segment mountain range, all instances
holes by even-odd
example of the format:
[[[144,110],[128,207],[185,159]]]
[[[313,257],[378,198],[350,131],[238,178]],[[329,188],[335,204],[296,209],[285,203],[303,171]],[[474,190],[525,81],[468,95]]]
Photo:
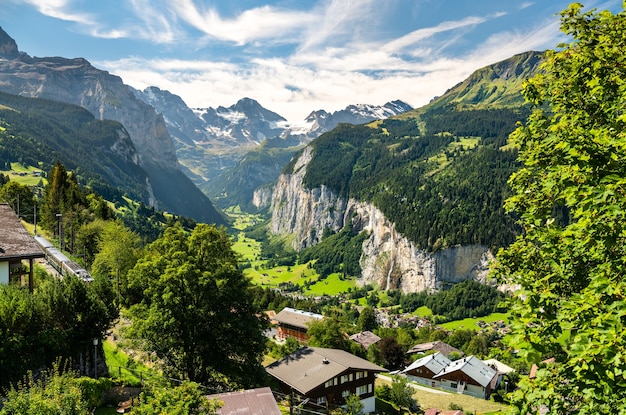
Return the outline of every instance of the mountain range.
[[[244,210],[266,210],[271,217],[268,231],[305,257],[313,252],[332,252],[315,258],[321,274],[333,270],[344,254],[351,258],[351,271],[360,268],[361,278],[385,288],[397,288],[407,291],[435,290],[448,283],[471,278],[484,280],[493,251],[511,242],[519,230],[502,207],[508,191],[507,178],[518,168],[516,150],[507,145],[508,134],[530,113],[520,93],[523,81],[539,71],[543,53],[527,52],[479,70],[424,107],[414,109],[399,100],[381,106],[351,105],[338,112],[314,111],[301,123],[293,124],[247,97],[229,107],[189,108],[180,97],[153,86],[140,91],[125,85],[120,78],[95,68],[83,59],[36,58],[19,51],[14,40],[0,29],[0,87],[2,103],[0,117],[7,139],[16,132],[39,158],[56,156],[85,163],[74,167],[94,184],[107,182],[102,191],[117,188],[152,205],[208,223],[226,223],[206,194],[221,207],[238,205]],[[39,132],[10,111],[35,114]],[[47,150],[36,152],[35,139],[46,130],[56,132],[40,142]],[[16,155],[10,145],[0,147],[4,158]],[[26,97],[61,101],[72,105],[65,106],[48,101],[27,101]],[[65,113],[75,121],[61,120]]]
[[[181,167],[194,183],[222,207],[238,204],[250,208],[254,189],[275,181],[282,168],[296,149],[308,143],[323,133],[331,130],[341,123],[360,124],[397,115],[412,109],[410,105],[400,101],[389,102],[381,106],[363,104],[351,105],[333,113],[322,110],[313,111],[300,123],[290,123],[282,116],[265,108],[253,98],[243,98],[229,107],[207,108],[189,108],[179,96],[155,87],[148,87],[142,91],[134,90],[135,96],[153,107],[163,115],[169,133],[173,139]],[[273,149],[268,153],[263,152],[268,149]]]
[[[225,220],[208,199],[180,169],[174,146],[162,116],[150,106],[135,97],[131,89],[118,77],[96,68],[83,58],[70,59],[58,57],[32,57],[18,50],[17,43],[0,28],[0,91],[25,97],[50,99],[80,106],[92,113],[97,119],[118,121],[123,125],[130,138],[137,153],[137,162],[148,176],[142,185],[145,189],[143,202],[156,208],[210,223],[224,224]]]

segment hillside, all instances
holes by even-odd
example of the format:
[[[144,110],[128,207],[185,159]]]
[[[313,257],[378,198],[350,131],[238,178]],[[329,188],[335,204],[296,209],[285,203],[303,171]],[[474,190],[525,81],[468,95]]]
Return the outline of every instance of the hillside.
[[[57,160],[73,171],[77,172],[80,181],[111,201],[119,201],[124,194],[136,200],[146,200],[150,198],[150,188],[146,189],[147,174],[137,163],[138,156],[127,132],[120,123],[107,120],[99,121],[89,112],[81,107],[48,100],[21,97],[0,92],[0,163],[4,164],[19,161],[26,165],[37,166],[48,173]]]
[[[16,42],[0,28],[0,91],[11,94],[34,98],[43,98],[81,106],[99,119],[115,120],[121,123],[131,139],[138,157],[137,162],[147,174],[147,179],[142,184],[149,197],[142,200],[145,204],[180,215],[188,216],[202,222],[224,224],[224,219],[216,210],[208,199],[179,168],[175,149],[162,117],[152,107],[135,97],[130,89],[119,77],[98,69],[82,58],[69,59],[61,57],[32,57],[23,52],[18,52]]]
[[[507,146],[508,135],[530,114],[520,94],[523,78],[539,70],[538,54],[530,52],[479,70],[469,78],[426,106],[385,120],[357,126],[344,124],[320,136],[294,157],[284,170],[275,189],[271,204],[271,232],[290,241],[293,249],[302,250],[320,243],[334,243],[328,236],[348,228],[356,235],[364,230],[370,235],[362,244],[360,265],[365,282],[376,282],[379,286],[414,291],[437,289],[443,285],[468,279],[485,279],[487,272],[487,265],[496,250],[511,243],[519,232],[514,218],[504,214],[503,203],[509,194],[508,177],[519,167],[516,149]],[[334,246],[326,251],[340,255],[341,247]],[[478,100],[476,91],[493,91]],[[319,258],[317,266],[326,261],[337,262],[330,258]]]

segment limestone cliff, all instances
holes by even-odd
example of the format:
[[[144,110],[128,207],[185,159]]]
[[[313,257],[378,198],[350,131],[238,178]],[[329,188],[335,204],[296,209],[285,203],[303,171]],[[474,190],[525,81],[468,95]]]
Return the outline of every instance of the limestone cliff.
[[[374,283],[383,289],[399,289],[406,292],[435,291],[450,283],[460,282],[467,279],[486,280],[489,262],[494,257],[486,247],[478,245],[452,247],[433,253],[419,249],[410,241],[396,231],[394,225],[373,205],[352,199],[344,200],[324,186],[314,189],[305,189],[302,184],[307,164],[311,158],[311,147],[306,147],[296,162],[292,174],[281,174],[273,191],[270,210],[272,215],[270,226],[271,232],[276,235],[293,235],[292,245],[295,250],[300,250],[320,242],[323,231],[328,228],[337,231],[351,221],[354,229],[368,232],[369,236],[363,243],[361,261],[362,272],[360,284]]]

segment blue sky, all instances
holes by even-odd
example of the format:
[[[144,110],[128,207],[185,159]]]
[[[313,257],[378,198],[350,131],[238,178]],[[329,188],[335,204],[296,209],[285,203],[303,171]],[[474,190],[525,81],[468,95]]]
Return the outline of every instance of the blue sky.
[[[552,0],[517,1],[511,0],[105,0],[0,0],[0,25],[17,43],[20,50],[32,56],[84,57],[97,67],[122,77],[125,83],[140,89],[154,85],[181,96],[190,107],[229,106],[245,96],[256,99],[265,107],[293,121],[303,120],[314,109],[334,111],[356,103],[381,105],[391,100],[401,99],[416,107],[423,105],[464,79],[476,69],[528,50],[546,50],[565,40],[559,30],[559,12],[567,7],[570,1]],[[583,0],[585,7],[620,11],[621,0]]]

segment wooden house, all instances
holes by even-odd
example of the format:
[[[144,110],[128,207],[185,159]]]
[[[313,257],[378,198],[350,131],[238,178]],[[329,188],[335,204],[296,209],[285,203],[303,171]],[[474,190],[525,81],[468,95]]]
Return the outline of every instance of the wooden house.
[[[26,231],[19,218],[8,204],[0,204],[0,283],[11,284],[27,285],[32,292],[33,288],[33,263],[35,259],[45,257],[44,253],[31,235]]]
[[[497,388],[497,382],[499,378],[495,369],[486,364],[481,360],[474,356],[468,356],[451,363],[433,378],[440,380],[440,387],[443,389],[484,399],[489,399],[491,392]]]
[[[446,367],[452,363],[451,360],[441,353],[437,352],[423,357],[415,361],[401,372],[402,374],[406,375],[408,379],[432,387],[440,387],[440,380],[435,378],[435,376],[443,371]]]
[[[350,395],[357,395],[360,399],[364,406],[363,412],[367,413],[375,411],[374,385],[377,373],[386,372],[386,369],[345,351],[336,349],[305,347],[266,367],[267,373],[277,381],[283,393],[288,394],[296,394],[301,402],[307,401],[314,409],[334,408],[345,404],[345,399]]]
[[[295,338],[298,342],[306,344],[308,341],[309,337],[307,333],[309,323],[312,321],[322,320],[323,316],[315,313],[294,309],[289,307],[285,307],[274,318],[277,323],[277,338],[283,340],[287,339],[289,337]]]

